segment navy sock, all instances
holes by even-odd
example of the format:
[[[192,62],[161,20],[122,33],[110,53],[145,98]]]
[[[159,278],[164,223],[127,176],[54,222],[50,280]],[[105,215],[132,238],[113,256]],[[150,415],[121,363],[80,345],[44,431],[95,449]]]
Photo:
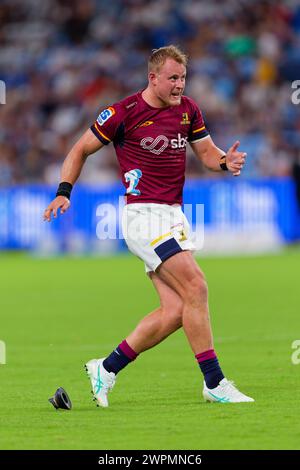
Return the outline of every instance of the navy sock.
[[[199,364],[201,370],[204,376],[204,379],[207,387],[210,389],[217,387],[219,383],[224,377],[221,369],[216,355],[213,349],[200,353],[195,356]]]
[[[103,362],[103,366],[108,372],[112,372],[116,374],[134,360],[135,360],[138,355],[128,344],[125,339]]]

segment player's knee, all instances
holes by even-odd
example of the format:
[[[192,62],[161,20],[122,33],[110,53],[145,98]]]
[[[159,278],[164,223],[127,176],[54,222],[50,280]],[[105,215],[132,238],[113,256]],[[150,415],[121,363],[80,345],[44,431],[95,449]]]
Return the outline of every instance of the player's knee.
[[[166,312],[168,327],[168,329],[172,329],[174,331],[182,326],[182,309],[181,311],[177,310],[174,310]]]
[[[183,306],[183,302],[180,302],[180,306],[176,306],[178,307],[174,309],[171,316],[174,327],[176,327],[178,328],[182,326],[182,322]]]
[[[169,305],[164,306],[164,314],[167,319],[168,323],[173,326],[178,328],[182,326],[182,320],[183,308],[184,304],[181,298],[179,296],[176,302],[172,302],[167,304]]]
[[[186,290],[185,301],[192,305],[196,305],[199,303],[207,302],[208,296],[208,287],[203,273],[200,271],[194,276],[192,280],[187,283]]]

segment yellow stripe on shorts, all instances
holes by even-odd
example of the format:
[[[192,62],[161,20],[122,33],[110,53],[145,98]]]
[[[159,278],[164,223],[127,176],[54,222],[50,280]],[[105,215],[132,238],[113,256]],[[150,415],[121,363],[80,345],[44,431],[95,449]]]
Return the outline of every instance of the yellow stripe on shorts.
[[[155,246],[154,245],[168,236],[172,235],[172,232],[167,232],[169,233],[164,234],[157,238],[153,240],[150,244],[151,246]]]

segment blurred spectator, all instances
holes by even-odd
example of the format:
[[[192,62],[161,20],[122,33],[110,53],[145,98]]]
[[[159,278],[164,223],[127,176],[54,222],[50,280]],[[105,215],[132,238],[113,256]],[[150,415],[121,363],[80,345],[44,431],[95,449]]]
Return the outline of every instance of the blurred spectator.
[[[205,120],[217,144],[226,149],[237,138],[241,141],[243,150],[247,151],[249,164],[245,168],[245,174],[250,176],[277,176],[293,174],[293,149],[300,147],[300,107],[291,103],[291,80],[300,79],[300,6],[298,0],[286,0],[278,3],[274,0],[210,0],[115,0],[108,5],[105,0],[2,0],[0,4],[0,79],[5,81],[7,88],[6,105],[0,105],[0,187],[15,183],[38,182],[57,183],[61,162],[73,143],[94,120],[100,109],[145,86],[147,78],[147,58],[151,49],[171,43],[179,44],[190,56],[186,94],[192,95],[203,111]],[[109,146],[90,159],[81,180],[94,184],[114,180],[119,173],[113,149]],[[188,151],[187,175],[191,177],[208,174]]]

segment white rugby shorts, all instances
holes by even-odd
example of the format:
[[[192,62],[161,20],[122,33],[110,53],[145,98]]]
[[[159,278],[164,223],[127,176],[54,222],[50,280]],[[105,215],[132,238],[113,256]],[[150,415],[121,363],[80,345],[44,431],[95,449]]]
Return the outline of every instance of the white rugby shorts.
[[[186,250],[195,251],[195,246],[190,237],[190,226],[179,204],[173,205],[150,203],[133,203],[125,205],[122,216],[122,229],[124,238],[130,251],[144,261],[146,272],[156,271],[159,265],[170,257],[179,252]]]

